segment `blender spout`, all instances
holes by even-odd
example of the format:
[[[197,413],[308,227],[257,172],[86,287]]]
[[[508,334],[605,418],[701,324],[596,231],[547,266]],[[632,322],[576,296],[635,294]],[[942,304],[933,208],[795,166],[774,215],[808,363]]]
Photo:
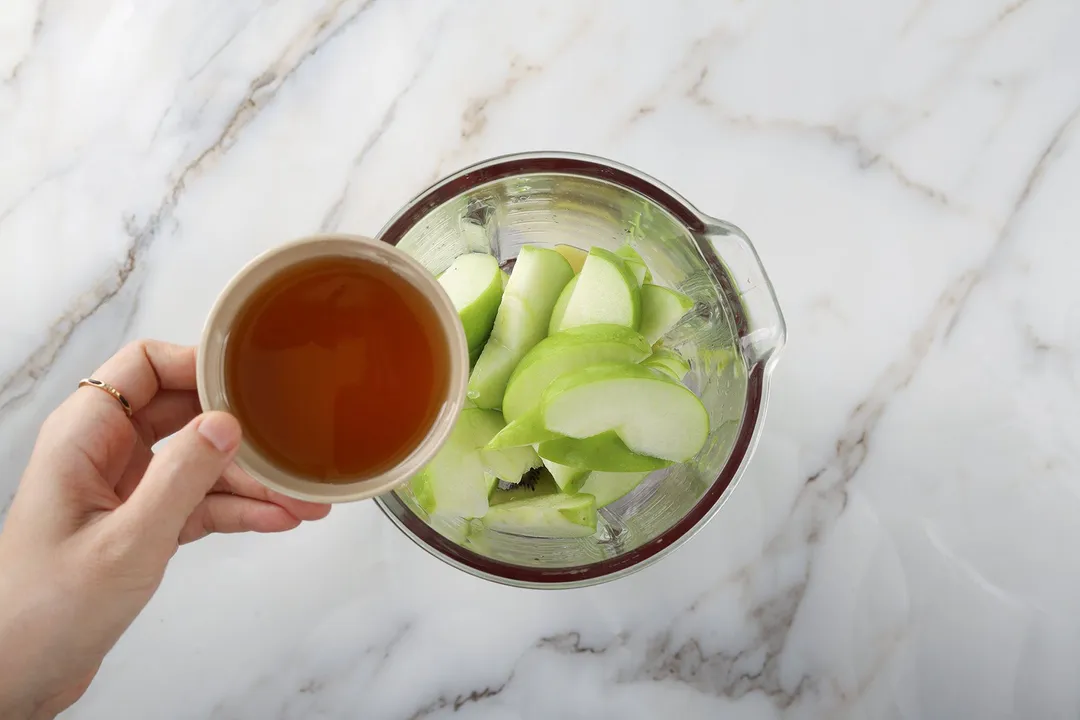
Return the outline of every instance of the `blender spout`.
[[[737,319],[736,324],[742,351],[748,365],[761,364],[770,372],[786,342],[787,331],[786,324],[775,291],[753,244],[745,233],[732,223],[720,219],[700,215],[705,231],[695,234],[701,250],[720,286],[733,306],[741,310],[742,317]]]

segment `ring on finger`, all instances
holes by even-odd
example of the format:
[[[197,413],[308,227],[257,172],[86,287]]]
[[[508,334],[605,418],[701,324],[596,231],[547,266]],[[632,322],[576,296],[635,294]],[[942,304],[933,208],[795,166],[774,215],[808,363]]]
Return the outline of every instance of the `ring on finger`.
[[[133,413],[132,408],[128,400],[116,388],[109,384],[94,378],[85,378],[79,381],[78,387],[91,387],[99,389],[106,392],[118,401],[128,418],[131,418]]]

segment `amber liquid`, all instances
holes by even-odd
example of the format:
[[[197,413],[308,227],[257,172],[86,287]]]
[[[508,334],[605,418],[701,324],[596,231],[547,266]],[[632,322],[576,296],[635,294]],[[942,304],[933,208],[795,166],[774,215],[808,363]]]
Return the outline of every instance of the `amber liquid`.
[[[380,265],[349,258],[325,258],[297,265],[270,279],[242,308],[225,347],[225,379],[229,405],[240,421],[247,439],[266,457],[281,468],[315,481],[338,482],[373,476],[396,465],[427,436],[444,401],[448,385],[448,344],[432,306],[422,294],[392,271]]]

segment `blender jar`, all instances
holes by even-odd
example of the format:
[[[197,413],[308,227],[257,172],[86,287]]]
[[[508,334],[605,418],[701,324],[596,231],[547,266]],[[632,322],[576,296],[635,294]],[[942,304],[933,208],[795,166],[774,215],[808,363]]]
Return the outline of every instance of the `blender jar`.
[[[690,361],[691,369],[684,383],[702,399],[711,420],[707,443],[693,460],[652,473],[633,492],[599,511],[598,530],[593,537],[573,539],[536,538],[488,530],[479,521],[428,515],[416,502],[407,485],[376,500],[389,518],[416,543],[446,562],[481,578],[524,587],[574,587],[606,581],[629,573],[661,558],[703,526],[721,506],[752,454],[765,415],[771,370],[785,341],[786,328],[770,282],[748,237],[734,225],[702,214],[672,190],[640,172],[600,158],[564,153],[531,153],[492,159],[462,170],[424,191],[385,226],[378,237],[408,252],[433,273],[442,273],[459,254],[472,251],[490,252],[508,269],[523,244],[617,247],[628,242],[648,263],[655,283],[676,289],[695,300],[695,307],[662,341]]]

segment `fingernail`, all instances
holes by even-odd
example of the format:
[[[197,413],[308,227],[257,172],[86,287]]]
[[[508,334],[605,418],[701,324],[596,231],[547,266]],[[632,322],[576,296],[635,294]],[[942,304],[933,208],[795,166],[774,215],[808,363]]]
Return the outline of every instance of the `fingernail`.
[[[239,423],[231,416],[226,413],[217,412],[206,415],[199,424],[197,430],[204,437],[220,452],[224,453],[232,451],[238,446],[241,434]]]

